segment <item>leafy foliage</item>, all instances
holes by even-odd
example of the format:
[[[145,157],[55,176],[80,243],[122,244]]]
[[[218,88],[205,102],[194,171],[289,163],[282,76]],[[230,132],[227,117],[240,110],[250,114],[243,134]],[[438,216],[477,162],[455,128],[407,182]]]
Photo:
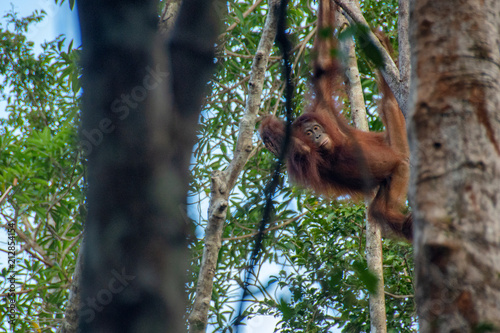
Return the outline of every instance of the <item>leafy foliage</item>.
[[[44,12],[37,12],[26,18],[19,18],[13,13],[6,14],[7,26],[0,26],[0,54],[1,96],[9,118],[1,119],[0,156],[0,191],[7,195],[1,204],[0,223],[5,228],[10,224],[16,227],[16,267],[8,269],[4,267],[0,274],[1,290],[7,290],[11,282],[6,278],[14,273],[15,279],[15,302],[19,316],[11,330],[18,332],[30,331],[35,327],[42,327],[42,331],[47,332],[57,325],[64,312],[64,305],[68,296],[68,288],[74,269],[83,227],[82,223],[85,212],[83,201],[83,167],[76,148],[76,131],[78,120],[78,72],[76,64],[79,52],[61,37],[51,42],[43,44],[39,55],[35,51],[33,42],[27,40],[26,35],[30,25],[43,20]],[[4,331],[9,327],[7,314],[8,306],[0,306],[1,319],[0,326]],[[8,302],[12,298],[3,297],[2,302]]]
[[[43,19],[43,12],[36,12],[32,16],[20,19],[11,13],[7,15],[8,26],[0,26],[0,93],[9,118],[0,119],[0,190],[3,195],[12,186],[0,207],[0,222],[3,229],[11,222],[18,228],[16,243],[16,305],[21,318],[13,328],[18,332],[27,332],[39,327],[42,332],[52,332],[62,318],[82,233],[82,224],[85,214],[83,168],[76,146],[79,111],[78,59],[79,51],[61,37],[43,45],[40,53],[35,52],[33,43],[25,38],[30,25]],[[283,170],[279,191],[274,199],[274,220],[267,228],[266,237],[245,314],[249,318],[261,314],[275,315],[280,321],[279,332],[325,332],[338,328],[345,332],[368,332],[369,326],[368,296],[376,281],[366,268],[364,234],[365,213],[363,205],[344,200],[334,201],[316,197],[307,191],[291,187]],[[232,157],[248,92],[247,85],[253,59],[267,12],[267,4],[263,0],[250,12],[253,1],[229,1],[225,25],[227,29],[219,46],[217,59],[218,69],[211,82],[211,89],[200,119],[199,140],[193,152],[192,179],[188,211],[196,226],[196,236],[191,245],[193,255],[189,295],[193,300],[203,247],[203,231],[206,223],[211,171],[225,169]],[[262,214],[264,186],[268,183],[275,161],[255,136],[252,155],[231,196],[212,298],[209,331],[229,332],[238,304],[243,276]],[[412,271],[412,247],[387,239],[384,243],[384,278],[389,332],[415,332]],[[307,0],[291,1],[288,14],[289,35],[294,47],[292,57],[295,92],[293,103],[295,116],[301,114],[308,102],[312,40],[317,4]],[[279,51],[274,49],[267,69],[260,114],[283,113],[283,86]],[[382,26],[390,36],[395,36],[397,1],[363,0],[360,5],[371,26]],[[360,51],[359,63],[367,106],[370,111],[376,110],[376,88],[369,64]],[[7,306],[0,308],[0,329],[8,330]],[[3,290],[9,287],[8,270],[4,268],[0,274],[0,283]],[[381,124],[374,113],[369,115],[371,129],[381,129]]]
[[[363,205],[345,201],[334,201],[318,198],[306,191],[291,187],[283,170],[281,185],[274,201],[274,222],[269,226],[261,256],[261,266],[256,268],[255,282],[251,287],[252,295],[246,299],[250,304],[245,314],[250,318],[258,314],[272,314],[280,319],[279,332],[325,332],[337,327],[346,332],[366,332],[370,330],[368,299],[369,292],[377,281],[366,268],[364,231],[365,217]],[[201,118],[199,141],[194,153],[192,193],[198,200],[193,200],[191,210],[195,215],[198,237],[194,241],[193,282],[190,286],[192,298],[203,245],[202,238],[207,216],[202,211],[207,210],[210,172],[225,168],[231,159],[238,133],[238,126],[245,107],[248,78],[264,21],[267,5],[262,3],[244,19],[243,14],[253,5],[244,1],[231,2],[226,27],[238,23],[232,30],[226,32],[218,54],[219,69],[212,82],[212,89]],[[216,275],[211,307],[209,331],[229,332],[241,292],[243,276],[262,214],[264,186],[269,182],[274,165],[274,159],[255,136],[253,154],[230,198],[230,203]],[[384,265],[388,330],[396,332],[415,332],[412,275],[412,251],[408,245],[387,239],[384,243]],[[292,56],[295,92],[293,103],[296,117],[302,113],[308,101],[312,41],[311,36],[316,18],[315,3],[307,1],[293,1],[288,12],[289,37],[295,46]],[[274,48],[267,71],[260,114],[275,113],[279,115],[284,112],[282,72],[278,50]],[[373,26],[383,26],[393,37],[397,16],[397,2],[362,1],[363,9],[370,11],[365,16]],[[359,65],[368,108],[376,111],[376,85],[369,63],[360,51]],[[372,129],[381,129],[381,123],[373,113],[370,118]]]

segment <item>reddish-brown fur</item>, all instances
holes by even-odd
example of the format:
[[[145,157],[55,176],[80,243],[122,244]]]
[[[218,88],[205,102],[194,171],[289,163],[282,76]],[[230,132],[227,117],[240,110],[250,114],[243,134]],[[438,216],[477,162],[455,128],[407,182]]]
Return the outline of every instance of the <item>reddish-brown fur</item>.
[[[335,87],[334,81],[338,80],[339,66],[336,60],[331,57],[331,47],[336,46],[333,38],[321,38],[317,35],[315,46],[318,56],[314,64],[313,85],[315,96],[309,111],[295,120],[292,126],[292,138],[287,157],[287,166],[290,177],[295,183],[314,190],[318,193],[330,196],[349,195],[353,196],[368,195],[378,188],[377,193],[369,208],[370,217],[383,226],[387,226],[396,234],[410,240],[412,239],[412,215],[404,213],[409,175],[409,167],[408,163],[409,151],[406,136],[405,120],[391,91],[383,79],[379,80],[379,89],[383,96],[379,109],[386,128],[386,133],[363,132],[348,125],[344,118],[337,110],[332,99]],[[276,155],[281,151],[285,132],[285,123],[273,116],[267,116],[261,123],[260,134],[267,148]],[[328,149],[320,148],[305,134],[304,125],[313,121],[321,125],[332,143]],[[329,1],[320,1],[319,24],[318,31],[333,25],[335,10]]]

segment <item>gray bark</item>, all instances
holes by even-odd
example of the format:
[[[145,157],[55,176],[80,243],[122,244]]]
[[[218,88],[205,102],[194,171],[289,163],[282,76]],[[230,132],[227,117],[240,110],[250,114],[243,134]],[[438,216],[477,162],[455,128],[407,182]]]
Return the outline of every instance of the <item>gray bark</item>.
[[[374,33],[372,33],[368,24],[360,10],[351,4],[350,5],[350,0],[334,0],[338,5],[341,8],[346,12],[350,20],[357,24],[367,27],[368,32],[367,36],[372,44],[380,51],[385,67],[381,68],[381,72],[392,92],[393,92],[405,118],[407,117],[407,99],[405,99],[405,95],[402,86],[399,71],[391,56],[382,45]]]
[[[399,56],[398,63],[400,78],[400,92],[402,100],[406,101],[406,108],[403,112],[406,116],[408,113],[408,105],[410,81],[411,66],[410,57],[409,28],[409,0],[399,0],[398,14],[398,34]]]
[[[221,246],[221,239],[228,206],[229,196],[253,149],[252,140],[261,100],[261,95],[269,56],[276,33],[279,0],[270,0],[268,14],[252,67],[248,88],[248,96],[244,114],[239,125],[239,133],[233,159],[226,170],[213,172],[211,178],[211,194],[208,212],[208,223],[205,233],[205,245],[197,285],[195,302],[188,319],[189,323],[189,331],[193,333],[206,331],[209,307],[211,299],[213,286],[213,280],[216,271],[218,254]]]
[[[158,28],[160,35],[166,36],[171,30],[175,22],[178,13],[181,6],[182,0],[167,0],[160,16]]]
[[[371,332],[382,333],[387,332],[386,322],[387,320],[385,306],[384,279],[383,272],[382,237],[381,229],[379,225],[369,220],[367,215],[366,224],[366,256],[368,268],[378,279],[377,289],[375,293],[371,293],[369,299]],[[354,41],[351,39],[342,41],[341,46],[342,53],[346,58],[346,74],[348,86],[347,91],[351,107],[351,113],[353,122],[355,127],[365,131],[369,131],[368,122],[366,116],[366,110],[363,92],[361,84],[355,51]],[[359,8],[359,2],[356,0],[346,0],[351,8]],[[367,207],[373,198],[366,198]],[[343,20],[343,24],[347,24],[347,20],[342,15]]]
[[[82,272],[83,260],[82,256],[83,254],[83,250],[84,242],[82,241],[80,249],[75,266],[75,270],[70,286],[69,297],[66,306],[64,318],[62,321],[62,323],[57,332],[60,333],[76,333],[78,328],[79,315],[78,314],[81,302],[80,283],[80,279]]]

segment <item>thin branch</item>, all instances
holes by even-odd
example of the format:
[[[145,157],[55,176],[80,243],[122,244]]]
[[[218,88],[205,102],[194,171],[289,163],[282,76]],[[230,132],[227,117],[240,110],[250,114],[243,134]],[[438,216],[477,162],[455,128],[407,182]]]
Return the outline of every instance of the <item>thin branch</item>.
[[[252,59],[256,56],[250,54],[246,55],[245,55],[230,51],[226,49],[224,51],[228,56],[233,57],[238,57],[248,59]],[[270,55],[269,60],[279,60],[283,57],[279,56],[271,56]]]
[[[8,194],[13,187],[14,186],[10,185],[0,198],[0,204],[1,204]]]
[[[394,298],[399,299],[414,298],[414,295],[398,295],[390,293],[391,292],[384,291],[384,295],[385,294]]]
[[[334,0],[346,13],[349,19],[353,21],[356,24],[368,27],[366,36],[369,40],[379,51],[383,59],[384,67],[380,69],[383,76],[397,100],[401,109],[406,119],[407,111],[407,101],[402,93],[401,82],[399,71],[391,56],[382,45],[376,36],[372,33],[366,20],[359,9],[349,5],[347,0]]]
[[[56,200],[52,203],[50,205],[47,210],[47,214],[48,212],[49,214],[53,207],[60,203],[61,200],[64,199],[71,189],[73,189],[76,185],[83,177],[83,175],[79,175],[79,176],[73,179],[63,192],[59,194],[56,196]],[[73,173],[69,179],[73,178],[75,171],[73,171]]]
[[[252,12],[253,12],[262,1],[263,0],[258,0],[242,14],[243,18],[245,18]],[[238,23],[240,23],[238,19],[236,19],[236,22],[235,22],[228,27],[224,33],[219,36],[219,38],[223,38],[225,35],[236,27]]]
[[[46,251],[41,247],[27,235],[23,232],[16,226],[14,224],[14,229],[17,235],[24,241],[26,246],[25,250],[30,253],[36,257],[37,257],[47,265],[50,267],[52,267],[56,264],[50,260],[47,255]],[[35,255],[29,251],[30,248],[34,250],[38,255],[39,256]]]
[[[40,290],[47,289],[51,286],[48,285],[44,285],[46,286],[39,286],[35,289],[27,289],[21,290],[5,293],[0,293],[0,297],[7,297],[12,294],[18,295],[25,294]],[[64,285],[59,287],[62,289],[63,289],[67,287],[67,285]]]
[[[283,228],[288,225],[296,221],[301,217],[305,215],[305,213],[303,213],[281,224],[268,228],[263,231],[265,233],[275,230]],[[260,232],[256,231],[258,232],[253,232],[253,233],[240,236],[231,237],[227,238],[222,238],[222,241],[227,241],[240,240],[248,238],[251,238],[257,235]]]
[[[207,325],[207,320],[213,286],[213,280],[216,271],[218,255],[221,245],[222,234],[228,206],[229,195],[246,162],[253,151],[252,138],[260,105],[266,68],[276,32],[278,0],[271,0],[269,4],[269,11],[254,60],[249,78],[248,91],[245,113],[241,119],[234,157],[225,171],[213,171],[211,178],[211,195],[210,199],[208,223],[205,234],[205,244],[196,291],[196,296],[193,307],[188,319],[190,333],[204,333]]]
[[[63,267],[62,263],[63,261],[72,249],[80,240],[83,236],[83,234],[79,234],[81,235],[78,235],[64,251],[61,255],[59,263],[60,266]]]

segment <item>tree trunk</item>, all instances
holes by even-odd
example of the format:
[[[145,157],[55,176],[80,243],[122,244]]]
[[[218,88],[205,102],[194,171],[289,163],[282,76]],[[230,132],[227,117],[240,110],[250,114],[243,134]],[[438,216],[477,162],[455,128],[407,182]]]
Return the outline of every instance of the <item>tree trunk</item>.
[[[205,332],[207,327],[209,307],[212,296],[213,282],[217,267],[219,253],[222,242],[222,235],[228,207],[229,196],[252,151],[252,136],[254,132],[257,116],[261,102],[261,97],[267,64],[276,33],[277,25],[279,0],[270,0],[267,18],[253,63],[248,88],[248,96],[244,115],[240,123],[237,144],[233,159],[225,171],[214,171],[211,176],[211,193],[208,214],[208,223],[205,233],[205,245],[198,279],[194,304],[188,319],[190,333],[198,333]]]
[[[410,136],[412,171],[410,195],[415,218],[415,247],[418,317],[421,332],[500,332],[500,85],[500,2],[496,0],[447,1],[413,0],[410,7],[411,19],[412,71]]]
[[[80,332],[112,332],[129,333],[150,332],[185,332],[185,284],[187,280],[189,224],[184,218],[189,178],[189,162],[196,135],[196,127],[207,82],[214,64],[214,46],[217,35],[217,21],[210,0],[184,0],[167,46],[171,67],[167,69],[165,58],[154,54],[157,49],[157,1],[108,1],[87,0],[78,2],[82,37],[83,88],[81,146],[88,160],[88,188],[87,197],[88,213],[85,229],[84,264],[81,279],[81,291]]]
[[[332,0],[341,8],[345,11],[348,16],[348,19],[359,25],[367,27],[367,34],[365,37],[369,39],[370,43],[379,50],[383,60],[384,67],[380,69],[381,73],[395,96],[399,106],[406,119],[407,113],[407,100],[404,99],[406,95],[403,87],[400,83],[400,73],[392,58],[392,57],[382,45],[376,36],[371,30],[359,7],[352,4],[352,0]]]
[[[382,235],[380,226],[372,221],[368,220],[368,215],[367,213],[366,226],[366,257],[368,268],[378,279],[376,292],[370,294],[369,300],[371,333],[382,333],[387,332],[385,302],[384,283],[383,268]],[[352,119],[355,127],[364,131],[369,131],[364,98],[359,73],[355,51],[354,41],[350,38],[342,41],[340,45],[343,55],[347,60],[345,65],[346,69],[347,86],[347,90],[351,108]],[[352,8],[359,8],[359,2],[356,0],[349,0],[345,2]],[[343,16],[339,16],[342,25],[347,24],[347,19]],[[367,205],[373,200],[373,196],[366,199]]]
[[[80,277],[82,272],[83,262],[82,256],[83,254],[84,241],[83,239],[78,255],[70,287],[70,292],[66,306],[65,313],[57,332],[60,333],[76,333],[78,329],[79,313],[79,309],[81,301],[80,296],[81,298]],[[174,21],[180,8],[181,0],[168,0],[166,3],[159,20],[158,29],[160,37],[157,39],[160,40],[166,37],[173,26]],[[162,47],[161,43],[156,43],[155,48],[158,49]]]
[[[409,92],[411,68],[410,57],[409,30],[409,0],[399,0],[398,13],[398,46],[399,55],[398,60],[400,79],[400,88],[401,100],[407,101],[405,102],[406,109],[402,110],[405,117],[408,113],[408,106]]]
[[[83,241],[76,261],[74,274],[69,288],[70,289],[69,294],[68,300],[66,305],[65,314],[61,324],[56,333],[76,333],[78,329],[79,312],[81,301],[80,282],[81,284],[80,278],[82,273],[83,261],[83,253],[82,249],[83,247],[84,241]]]

